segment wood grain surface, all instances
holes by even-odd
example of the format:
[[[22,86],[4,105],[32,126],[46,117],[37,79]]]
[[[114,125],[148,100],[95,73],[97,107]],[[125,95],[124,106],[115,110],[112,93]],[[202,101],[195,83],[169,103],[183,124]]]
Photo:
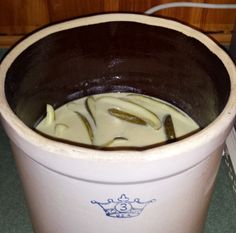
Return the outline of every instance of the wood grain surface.
[[[6,47],[10,46],[23,36],[39,28],[49,24],[77,17],[107,12],[131,12],[142,13],[152,7],[160,4],[172,2],[176,2],[178,1],[164,0],[0,0],[0,47]],[[236,19],[236,10],[224,9],[215,9],[187,8],[182,7],[180,8],[170,8],[156,12],[154,15],[174,19],[194,27],[210,35],[221,43],[229,43]],[[226,3],[231,4],[236,3],[236,0],[208,0],[204,1],[200,0],[188,1],[188,2],[217,3],[221,4]]]

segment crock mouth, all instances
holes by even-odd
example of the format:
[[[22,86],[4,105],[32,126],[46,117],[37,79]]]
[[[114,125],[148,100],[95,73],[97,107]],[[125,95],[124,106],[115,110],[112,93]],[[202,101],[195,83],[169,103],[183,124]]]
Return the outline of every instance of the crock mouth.
[[[178,148],[179,154],[184,153],[191,148],[198,148],[215,140],[222,141],[222,139],[217,139],[219,135],[224,134],[230,124],[232,124],[236,111],[236,96],[235,92],[236,84],[235,78],[236,74],[235,66],[225,51],[218,46],[215,42],[202,33],[196,30],[182,24],[174,21],[145,15],[112,13],[85,17],[64,22],[49,26],[34,33],[26,38],[18,44],[7,54],[0,67],[1,85],[0,100],[2,117],[16,132],[21,138],[37,147],[45,148],[52,152],[69,156],[88,159],[89,156],[99,158],[113,159],[117,158],[126,160],[129,156],[133,159],[140,159],[157,160],[172,156],[176,154],[176,148]],[[156,26],[165,28],[182,33],[189,38],[194,38],[202,44],[213,54],[219,58],[227,71],[230,80],[230,92],[226,103],[219,115],[209,124],[201,130],[193,135],[179,141],[157,147],[144,150],[119,150],[115,151],[90,149],[91,148],[80,147],[52,140],[38,134],[23,123],[15,114],[9,105],[5,93],[5,79],[9,69],[18,56],[29,47],[38,41],[52,34],[66,30],[89,25],[96,25],[110,22],[129,22],[141,24],[149,26]]]

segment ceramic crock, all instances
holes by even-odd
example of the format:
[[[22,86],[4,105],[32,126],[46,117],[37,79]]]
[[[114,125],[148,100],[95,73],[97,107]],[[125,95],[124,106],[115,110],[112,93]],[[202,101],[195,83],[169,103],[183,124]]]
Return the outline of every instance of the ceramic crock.
[[[200,32],[177,22],[150,16],[131,14],[105,14],[81,18],[64,22],[44,28],[30,35],[19,43],[7,54],[0,67],[0,97],[1,119],[10,141],[24,189],[35,233],[160,233],[202,233],[213,188],[226,138],[232,127],[236,109],[236,73],[234,64],[228,56],[216,43]],[[157,147],[153,145],[145,148],[110,150],[101,150],[83,145],[76,145],[54,140],[38,134],[33,128],[45,113],[46,103],[58,107],[70,100],[92,94],[106,92],[128,92],[141,93],[160,98],[177,106],[190,115],[201,127],[200,131],[186,138],[173,143]]]

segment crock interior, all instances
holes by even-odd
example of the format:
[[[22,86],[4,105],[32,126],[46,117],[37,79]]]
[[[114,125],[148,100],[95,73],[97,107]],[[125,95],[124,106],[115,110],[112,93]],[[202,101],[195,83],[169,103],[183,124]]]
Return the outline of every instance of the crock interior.
[[[207,47],[195,39],[187,36],[182,33],[162,27],[151,26],[133,22],[108,22],[70,29],[54,33],[38,41],[27,48],[14,60],[7,73],[5,84],[6,96],[10,106],[15,113],[28,127],[33,128],[38,121],[45,113],[45,105],[49,103],[57,107],[70,100],[97,93],[120,91],[136,92],[158,97],[176,105],[186,112],[203,128],[213,121],[225,106],[230,92],[230,83],[227,71],[218,57],[209,51]]]

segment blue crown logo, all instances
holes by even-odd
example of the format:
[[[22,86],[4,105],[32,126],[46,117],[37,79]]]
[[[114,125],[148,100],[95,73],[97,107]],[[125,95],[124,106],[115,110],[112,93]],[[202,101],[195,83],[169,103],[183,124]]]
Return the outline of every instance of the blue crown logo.
[[[107,202],[102,203],[94,200],[90,202],[93,204],[98,204],[104,211],[106,215],[107,216],[117,218],[126,218],[135,217],[139,216],[147,205],[156,201],[157,200],[153,199],[149,201],[142,202],[139,198],[134,198],[136,199],[131,200],[124,194],[122,194],[117,200],[117,201],[112,200],[114,199],[107,199]]]

